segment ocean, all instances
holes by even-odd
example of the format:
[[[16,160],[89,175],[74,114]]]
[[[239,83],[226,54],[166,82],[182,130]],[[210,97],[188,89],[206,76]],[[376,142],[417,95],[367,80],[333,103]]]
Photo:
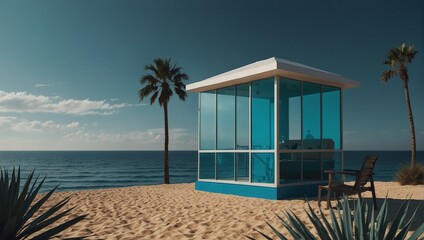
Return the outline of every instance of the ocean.
[[[98,189],[142,185],[163,184],[163,151],[157,151],[0,151],[0,167],[10,169],[20,166],[22,175],[25,176],[35,169],[35,173],[41,177],[48,176],[41,191],[47,191],[59,184],[58,191],[70,191],[88,189]],[[379,155],[375,170],[375,181],[392,181],[396,171],[400,165],[409,163],[411,153],[407,151],[344,151],[344,168],[353,169],[359,169],[366,155]],[[187,183],[194,182],[197,178],[197,151],[170,151],[169,159],[170,167],[170,177],[171,183]],[[424,151],[417,151],[417,160],[424,160]]]

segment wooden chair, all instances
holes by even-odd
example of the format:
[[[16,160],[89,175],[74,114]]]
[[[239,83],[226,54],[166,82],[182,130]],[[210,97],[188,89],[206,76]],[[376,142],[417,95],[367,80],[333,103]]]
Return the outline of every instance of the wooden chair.
[[[361,193],[367,191],[371,191],[374,205],[374,209],[377,210],[377,207],[375,191],[373,177],[373,170],[376,162],[378,158],[377,156],[367,156],[363,164],[361,169],[356,171],[354,170],[349,170],[345,169],[344,171],[338,172],[330,170],[324,171],[324,172],[329,174],[329,181],[328,185],[318,187],[318,206],[321,207],[321,190],[327,190],[327,210],[331,205],[330,200],[332,191],[334,192],[336,199],[344,194],[347,195],[352,195],[357,194],[360,199],[362,199]],[[352,175],[356,177],[355,184],[353,185],[347,185],[342,182],[335,182],[334,174],[347,175]],[[370,182],[370,186],[365,186],[369,180]]]

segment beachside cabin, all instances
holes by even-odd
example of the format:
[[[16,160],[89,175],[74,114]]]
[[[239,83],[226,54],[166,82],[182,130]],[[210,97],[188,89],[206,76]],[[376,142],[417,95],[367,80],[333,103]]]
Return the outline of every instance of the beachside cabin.
[[[282,199],[290,197],[298,197],[313,196],[317,194],[317,186],[327,182],[328,175],[323,172],[330,169],[340,170],[343,166],[342,109],[342,93],[344,89],[358,87],[358,83],[336,74],[278,58],[269,58],[224,73],[204,80],[187,85],[187,91],[199,92],[198,125],[199,138],[198,147],[198,180],[195,184],[196,190],[270,199]]]

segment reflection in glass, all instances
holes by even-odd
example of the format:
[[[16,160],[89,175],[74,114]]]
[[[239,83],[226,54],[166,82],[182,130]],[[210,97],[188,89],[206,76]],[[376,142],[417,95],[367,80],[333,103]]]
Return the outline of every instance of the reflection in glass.
[[[249,84],[236,85],[236,149],[241,150],[245,150],[249,149]]]
[[[321,85],[307,82],[303,82],[303,94],[302,103],[303,107],[302,111],[303,117],[303,149],[321,149],[321,118],[320,114],[321,110],[320,108],[321,94]]]
[[[302,152],[303,158],[303,180],[321,180],[321,171],[322,173],[321,166],[321,152],[304,152],[303,154]]]
[[[301,153],[297,152],[298,153],[280,153],[280,179],[282,183],[287,182],[301,181],[301,174],[302,168]]]
[[[226,88],[218,89],[217,92],[217,149],[224,150],[234,150],[235,123],[235,99],[234,95],[235,91],[235,87],[228,87]]]
[[[263,183],[273,183],[274,181],[274,154],[272,153],[252,153],[252,182]]]
[[[200,153],[199,160],[199,179],[215,179],[215,153]]]
[[[237,181],[249,181],[249,153],[236,153],[237,169]]]
[[[322,149],[340,149],[340,136],[341,138],[340,129],[340,89],[333,87],[322,85],[322,122],[323,120],[322,127],[323,143]]]
[[[252,149],[274,149],[274,79],[270,78],[265,80],[255,81],[251,83],[252,91],[251,108],[252,132]]]
[[[205,92],[200,93],[200,128],[201,126],[200,133],[200,150],[214,150],[216,146],[215,147],[216,139],[216,104],[215,91],[211,91]]]
[[[234,163],[234,153],[217,153],[217,157],[216,161],[217,167],[217,179],[222,180],[234,180],[234,168],[235,170]]]
[[[323,171],[328,170],[341,171],[341,152],[324,152],[322,153],[323,159]],[[328,180],[328,174],[324,173],[323,174],[323,178],[324,180]],[[336,173],[335,177],[337,180],[340,176],[341,175],[337,174]]]
[[[280,150],[286,150],[300,149],[301,147],[301,82],[296,80],[292,80],[283,78],[280,78],[280,85],[279,102],[280,114],[279,118],[280,124],[280,134],[279,138],[280,146]]]

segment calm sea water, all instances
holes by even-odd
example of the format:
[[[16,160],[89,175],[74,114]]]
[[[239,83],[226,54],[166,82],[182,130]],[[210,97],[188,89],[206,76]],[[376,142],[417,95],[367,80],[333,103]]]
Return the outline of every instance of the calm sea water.
[[[121,187],[139,185],[163,184],[163,151],[157,151],[0,151],[0,167],[10,169],[16,166],[20,166],[24,176],[34,169],[42,177],[48,175],[42,191],[48,190],[59,184],[59,191]],[[410,152],[406,151],[344,151],[345,168],[354,169],[359,169],[366,155],[380,155],[375,170],[376,181],[392,181],[396,171],[400,164],[407,164],[410,160]],[[170,177],[172,183],[183,183],[194,182],[197,177],[197,151],[170,151]],[[416,158],[424,161],[424,151],[419,151]]]

